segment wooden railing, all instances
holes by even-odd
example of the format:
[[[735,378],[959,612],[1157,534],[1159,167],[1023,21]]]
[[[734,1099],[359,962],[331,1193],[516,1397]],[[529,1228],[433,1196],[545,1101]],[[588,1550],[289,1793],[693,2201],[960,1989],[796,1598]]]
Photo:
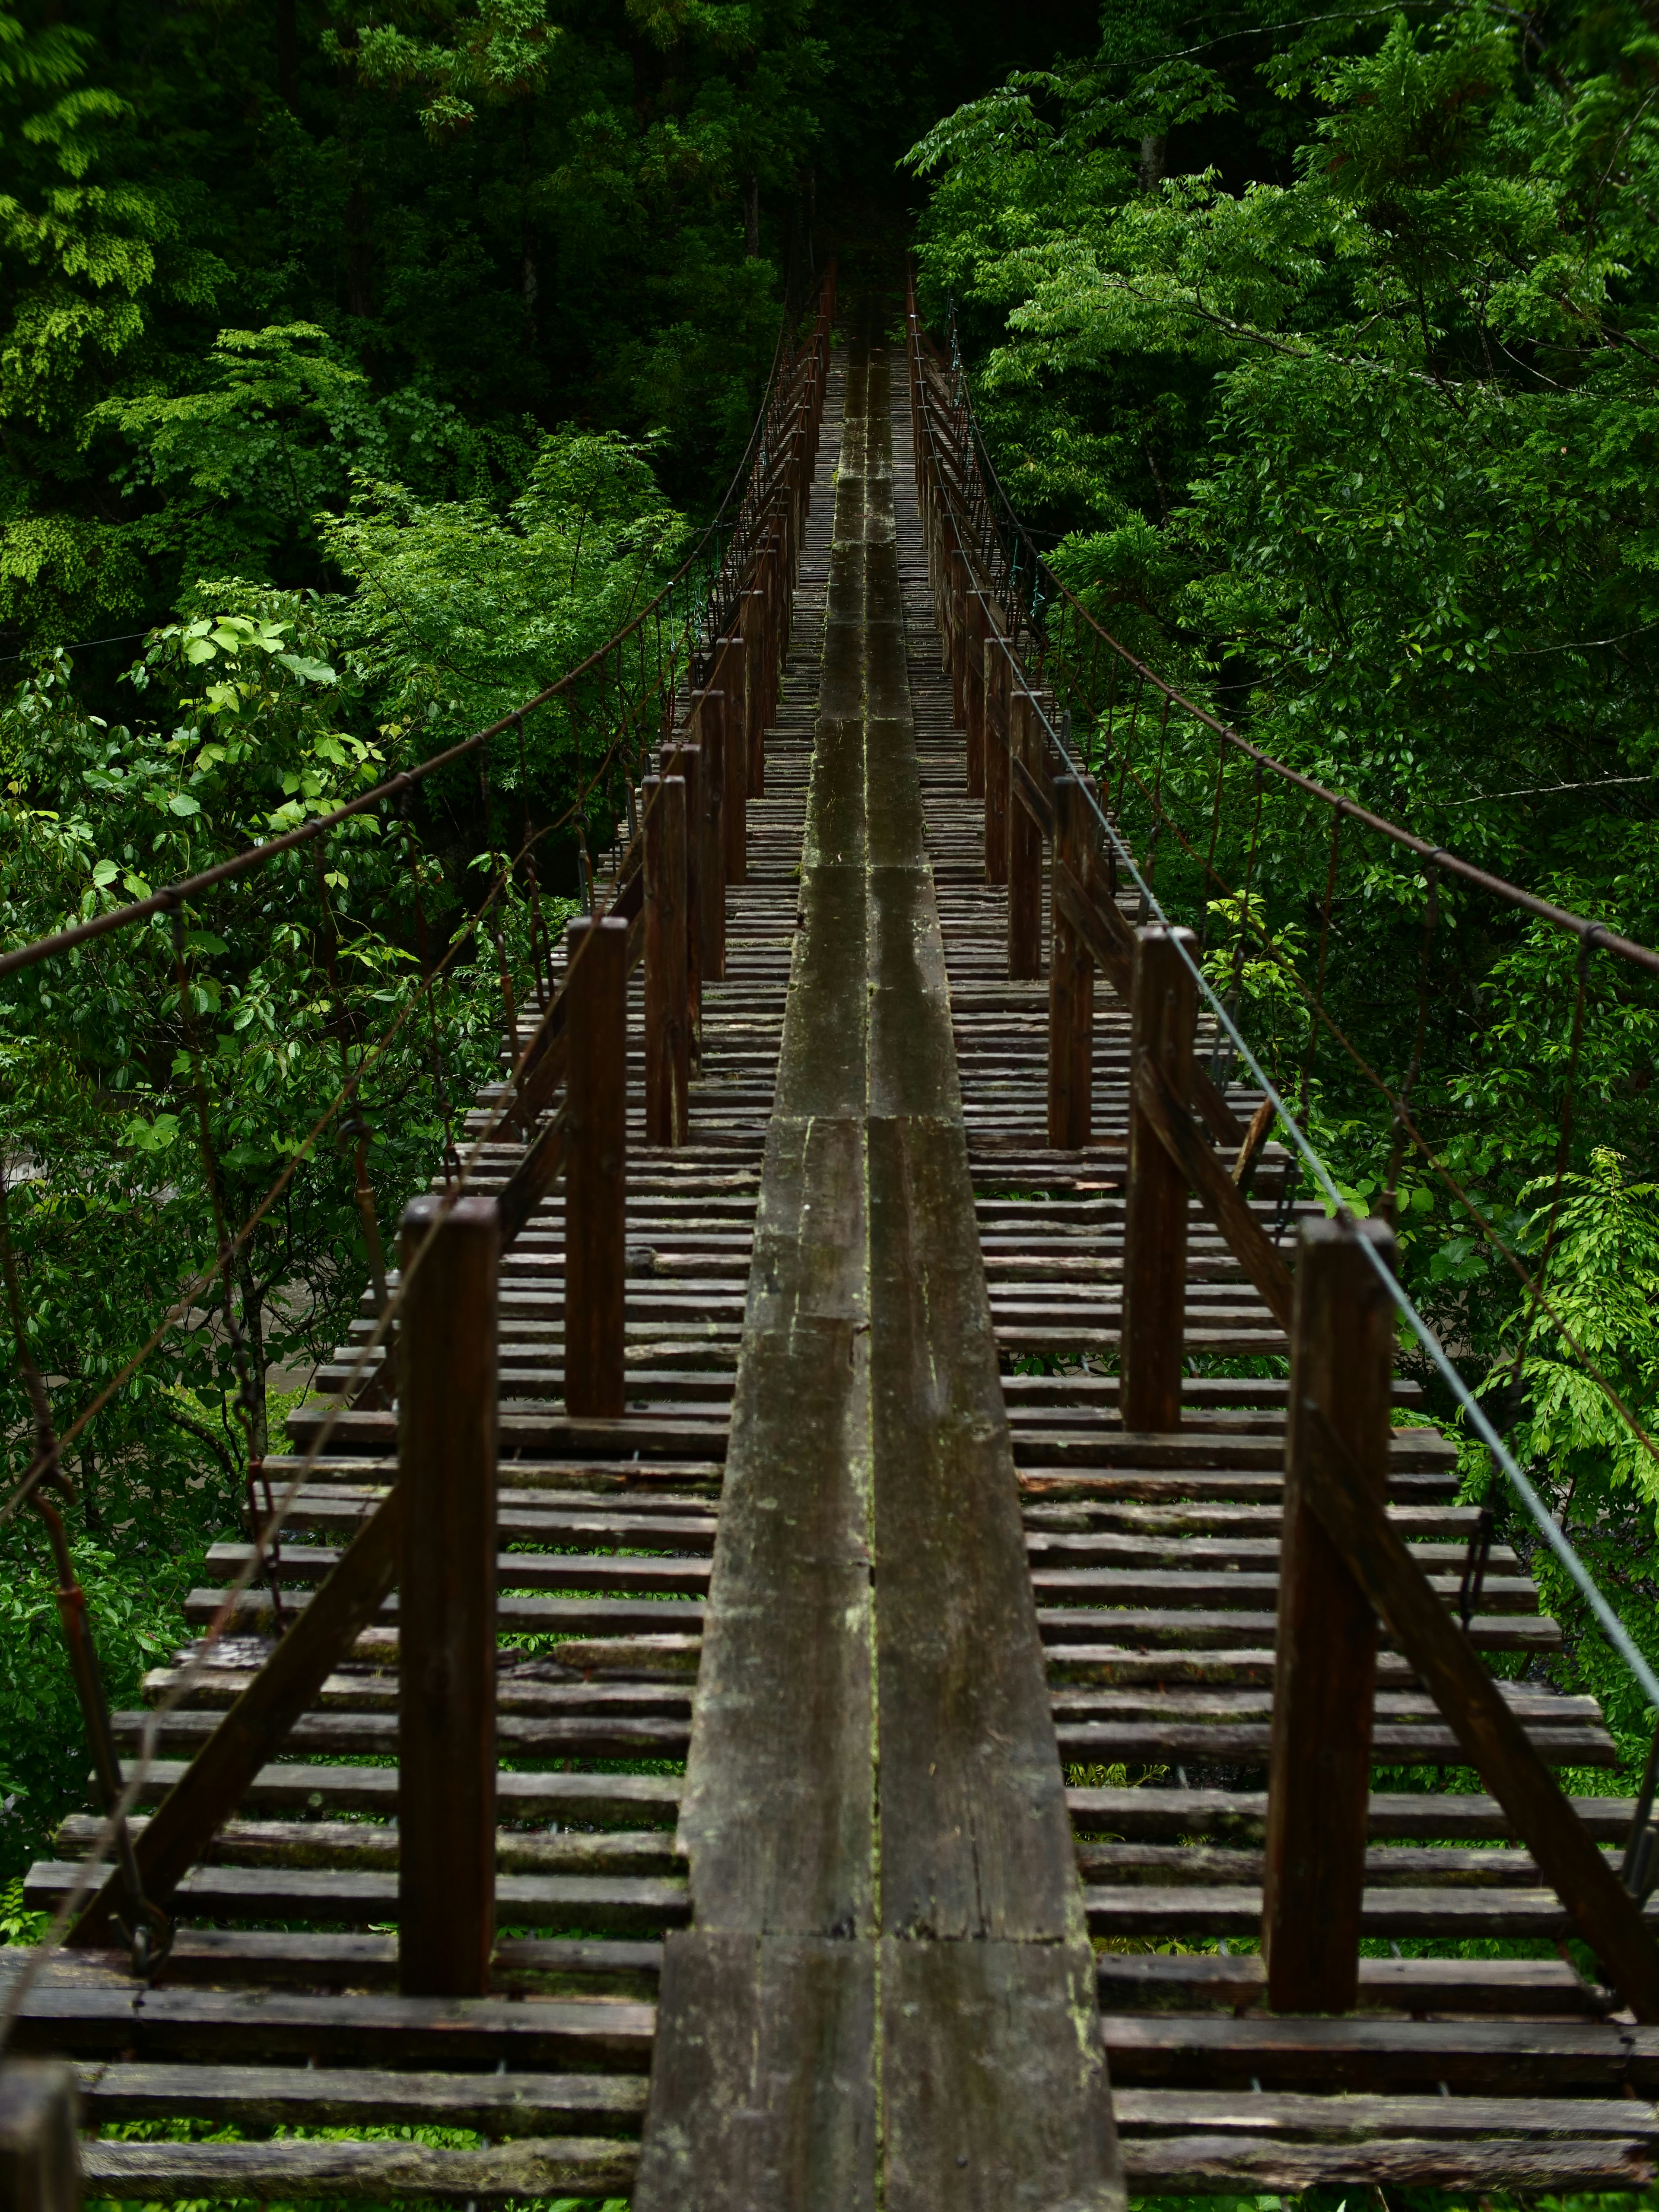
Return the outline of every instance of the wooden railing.
[[[1194,1050],[1200,973],[1190,931],[1130,923],[1119,909],[1117,849],[1097,791],[1071,759],[1057,703],[1030,672],[983,558],[985,506],[969,428],[953,401],[951,378],[922,331],[912,291],[906,306],[916,478],[930,579],[964,750],[967,793],[983,800],[986,880],[1007,884],[1009,976],[1035,981],[1043,973],[1042,886],[1046,855],[1053,926],[1048,953],[1048,1134],[1051,1146],[1078,1150],[1091,1140],[1092,1003],[1098,973],[1130,1014],[1129,1124],[1125,1180],[1120,1413],[1127,1431],[1167,1431],[1181,1427],[1189,1200],[1194,1198],[1290,1340],[1291,1370],[1262,1929],[1270,2004],[1286,2012],[1344,2012],[1356,2005],[1376,1653],[1381,1623],[1432,1694],[1468,1755],[1638,2021],[1659,2021],[1659,1947],[1634,1898],[1598,1848],[1387,1515],[1397,1277],[1394,1240],[1387,1225],[1340,1218],[1302,1224],[1293,1273],[1248,1201],[1275,1113],[1269,1098],[1243,1124]]]
[[[711,641],[704,680],[665,714],[659,775],[643,780],[635,830],[605,902],[569,927],[567,969],[524,1052],[509,1038],[510,1085],[501,1128],[526,1146],[499,1197],[471,1196],[463,1183],[411,1204],[402,1224],[403,1298],[393,1351],[356,1402],[398,1401],[398,1478],[133,1844],[146,1899],[164,1908],[265,1763],[396,1588],[399,1589],[399,1762],[410,1785],[399,1793],[399,1976],[404,1995],[459,1996],[487,1992],[495,1916],[496,1287],[501,1255],[562,1176],[565,1193],[565,1401],[568,1413],[604,1421],[624,1411],[627,996],[631,972],[644,962],[647,1142],[685,1143],[689,1080],[698,1054],[702,982],[724,975],[725,885],[743,879],[745,800],[764,790],[765,730],[775,717],[827,385],[835,296],[833,269],[823,285],[812,335],[783,365],[786,436],[780,441],[733,628]],[[129,1905],[118,1869],[76,1923],[71,1942],[103,1945]]]

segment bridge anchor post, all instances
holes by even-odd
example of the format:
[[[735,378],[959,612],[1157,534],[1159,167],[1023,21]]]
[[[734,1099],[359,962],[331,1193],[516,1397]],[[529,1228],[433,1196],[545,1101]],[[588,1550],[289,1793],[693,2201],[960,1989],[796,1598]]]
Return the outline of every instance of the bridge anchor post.
[[[647,1143],[654,1146],[684,1144],[689,1133],[690,1028],[687,895],[686,784],[681,776],[648,777],[644,783],[645,879],[644,1025]]]
[[[1339,1456],[1381,1503],[1387,1496],[1395,1322],[1393,1305],[1360,1245],[1371,1240],[1392,1268],[1397,1264],[1394,1238],[1384,1224],[1316,1221],[1302,1226],[1295,1275],[1262,1923],[1270,2005],[1285,2012],[1346,2013],[1357,2004],[1377,1630],[1372,1607],[1307,1495],[1322,1464]]]
[[[1191,1097],[1196,985],[1178,947],[1196,945],[1193,933],[1154,927],[1137,931],[1132,975],[1131,1094],[1124,1242],[1120,1410],[1124,1429],[1136,1432],[1168,1431],[1180,1427],[1184,1334],[1188,1194],[1187,1182],[1139,1101],[1133,1075],[1144,1058],[1155,1064],[1182,1104]],[[1057,807],[1065,785],[1056,780]]]
[[[495,1844],[497,1308],[501,1224],[495,1200],[464,1195],[448,1205],[437,1196],[415,1199],[403,1216],[400,1261],[404,1285],[399,1340],[398,1490],[403,1493],[399,1577],[398,1843],[399,1987],[404,1996],[474,1996],[488,1993],[495,1929]]]
[[[610,918],[568,924],[568,1053],[566,1103],[564,1379],[566,1409],[571,1415],[616,1419],[624,1412],[627,988],[628,923]]]
[[[1055,1149],[1078,1150],[1090,1144],[1091,1131],[1092,1038],[1094,961],[1085,939],[1065,916],[1056,898],[1054,909],[1054,932],[1049,994],[1048,1113],[1048,1143]],[[1090,826],[1087,798],[1076,777],[1056,777],[1054,785],[1055,816],[1054,856],[1056,881],[1064,865],[1080,880],[1086,881]]]

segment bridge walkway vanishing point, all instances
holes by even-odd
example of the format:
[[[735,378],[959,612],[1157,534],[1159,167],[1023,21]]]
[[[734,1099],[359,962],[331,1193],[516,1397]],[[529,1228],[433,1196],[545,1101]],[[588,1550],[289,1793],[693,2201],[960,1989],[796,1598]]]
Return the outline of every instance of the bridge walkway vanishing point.
[[[400,1405],[340,1415],[285,1526],[281,1583],[299,1609],[400,1478],[426,1566],[383,1599],[178,1891],[179,1933],[152,1985],[99,1948],[57,1954],[26,1998],[15,2047],[76,2057],[88,2124],[196,2118],[243,2142],[88,2141],[88,2187],[126,2197],[630,2196],[641,2207],[1107,2208],[1125,2191],[1290,2190],[1323,2181],[1561,2189],[1639,2185],[1658,2137],[1659,2039],[1571,1963],[1572,1919],[1490,1796],[1468,1787],[1468,1755],[1393,1640],[1377,1651],[1369,1758],[1399,1772],[1368,1801],[1358,1934],[1374,1941],[1350,2007],[1271,2012],[1261,1954],[1290,1386],[1217,1368],[1289,1349],[1285,1325],[1196,1207],[1176,1242],[1187,1364],[1176,1419],[1139,1431],[1121,1422],[1131,1012],[1103,981],[1079,1032],[1094,1074],[1089,1142],[1050,1147],[1050,979],[1009,980],[1007,887],[987,883],[984,799],[970,795],[918,499],[904,352],[860,340],[834,357],[777,708],[726,901],[724,975],[708,975],[685,1143],[645,1144],[645,1006],[636,981],[628,1011],[625,1407],[586,1413],[567,1404],[565,1290],[576,1195],[545,1196],[500,1258],[461,1201],[448,1280],[477,1291],[449,1334],[499,1362],[499,1430],[396,1459],[400,1419],[443,1378],[404,1371]],[[1446,1604],[1454,1603],[1474,1513],[1455,1504],[1455,1455],[1397,1383],[1386,1472],[1391,1524]],[[166,1717],[148,1802],[160,1799],[271,1652],[270,1594],[253,1587],[185,1705]],[[1616,1763],[1597,1708],[1522,1682],[1499,1686],[1510,1715],[1555,1767]],[[1494,1551],[1468,1640],[1489,1652],[1545,1652],[1559,1639],[1518,1559]],[[500,1652],[469,1724],[459,1641],[492,1601]],[[1290,1239],[1283,1154],[1267,1148],[1243,1207]],[[55,1903],[98,1823],[73,1818],[28,1901]],[[1541,1959],[1435,1955],[1468,1938],[1540,1938]],[[471,1194],[505,1194],[524,1146],[487,1146]],[[1576,1801],[1598,1844],[1624,1841],[1627,1801]],[[480,2147],[438,2150],[398,2136],[413,2124],[472,2130]],[[319,1434],[320,1398],[290,1422],[291,1471]],[[1041,860],[1043,943],[1054,939],[1054,864]],[[486,1552],[463,1507],[495,1490]],[[1259,1095],[1232,1087],[1231,1121],[1249,1124]],[[116,1719],[131,1754],[144,1716]],[[190,1601],[205,1628],[223,1592]]]

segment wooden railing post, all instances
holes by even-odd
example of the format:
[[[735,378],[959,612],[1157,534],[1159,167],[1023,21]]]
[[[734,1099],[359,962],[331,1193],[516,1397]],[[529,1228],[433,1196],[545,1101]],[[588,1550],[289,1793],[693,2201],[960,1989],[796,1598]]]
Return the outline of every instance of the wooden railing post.
[[[627,922],[610,918],[568,924],[568,1031],[564,1352],[566,1407],[571,1415],[619,1418],[624,1410]]]
[[[646,1138],[650,1146],[677,1146],[686,1142],[689,1127],[690,1035],[686,845],[686,786],[683,777],[647,778],[643,787],[645,893],[644,1011]]]
[[[703,982],[722,980],[725,975],[726,870],[726,761],[728,750],[725,693],[713,690],[700,694],[696,718],[702,754],[700,804],[701,820],[697,826],[699,860],[701,974]]]
[[[1048,1027],[1048,1142],[1054,1149],[1079,1150],[1091,1140],[1093,958],[1083,938],[1065,918],[1054,902]],[[1086,878],[1088,800],[1077,778],[1054,778],[1056,868],[1063,860],[1079,878]]]
[[[399,1988],[406,1996],[476,1996],[488,1992],[495,1927],[495,1852],[497,1298],[501,1236],[495,1200],[464,1195],[447,1204],[440,1197],[417,1197],[405,1211],[401,1229],[398,1486],[403,1498],[399,1586],[398,1849]]]
[[[720,690],[704,692],[705,712],[717,696],[723,732],[720,848],[722,876],[726,883],[743,883],[746,874],[746,805],[748,794],[747,678],[750,659],[743,636],[734,636],[726,640],[715,667]]]
[[[1012,790],[1012,759],[1025,757],[1036,708],[1028,691],[1012,688],[1007,704],[1011,787],[1008,816],[1008,943],[1009,975],[1015,980],[1037,980],[1042,974],[1042,902],[1043,843],[1042,830],[1028,807]]]
[[[664,744],[659,749],[659,765],[663,776],[678,776],[684,783],[685,847],[685,909],[687,946],[687,996],[690,1058],[692,1072],[698,1072],[701,1064],[702,959],[701,748],[695,744]]]
[[[1136,1098],[1132,1083],[1124,1236],[1120,1409],[1123,1428],[1133,1432],[1167,1431],[1180,1427],[1184,1331],[1188,1192],[1187,1183]],[[1157,927],[1137,931],[1132,978],[1131,1073],[1145,1057],[1157,1066],[1182,1106],[1191,1097],[1196,986],[1177,945],[1194,950],[1194,933]]]
[[[1010,665],[1006,646],[988,621],[982,651],[982,716],[985,757],[984,826],[986,881],[990,884],[1006,883],[1009,872],[1010,750]]]
[[[958,547],[951,547],[947,553],[945,568],[945,620],[943,625],[952,686],[952,720],[954,728],[968,729],[965,684],[967,661],[966,640],[969,574],[966,554]],[[970,781],[969,795],[977,795]]]
[[[77,2128],[81,2107],[74,2068],[66,2061],[9,2057],[0,2063],[0,2207],[6,2212],[78,2212],[83,2198]]]
[[[1316,1220],[1302,1225],[1295,1272],[1262,1923],[1270,2005],[1277,2011],[1340,2013],[1357,2004],[1377,1626],[1371,1606],[1308,1499],[1319,1462],[1340,1455],[1380,1504],[1387,1498],[1395,1327],[1393,1304],[1361,1248],[1360,1237],[1371,1239],[1391,1269],[1397,1264],[1394,1238],[1385,1224]]]
[[[967,793],[970,798],[984,798],[987,787],[986,775],[987,738],[986,730],[985,644],[988,627],[983,595],[976,589],[968,589],[963,597],[963,715],[965,732]]]

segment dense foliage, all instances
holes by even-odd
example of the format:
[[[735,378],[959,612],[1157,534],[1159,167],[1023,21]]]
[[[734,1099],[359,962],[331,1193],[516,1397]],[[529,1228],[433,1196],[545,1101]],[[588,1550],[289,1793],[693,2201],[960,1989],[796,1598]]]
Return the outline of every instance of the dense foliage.
[[[1651,944],[1659,939],[1655,836],[1659,247],[1659,45],[1634,7],[1440,5],[1246,23],[1166,3],[1104,15],[1101,44],[1054,70],[1018,74],[935,125],[910,158],[933,183],[921,262],[935,325],[954,307],[982,430],[1009,499],[1068,587],[1136,652],[1279,759],[1537,893]],[[1573,939],[1443,876],[1349,823],[1327,914],[1331,816],[1103,675],[1074,732],[1109,776],[1126,827],[1172,912],[1205,934],[1206,963],[1359,1206],[1388,1204],[1399,1223],[1411,1285],[1651,1653],[1657,1651],[1651,1534],[1659,1492],[1659,1145],[1650,1109],[1659,1018],[1654,979],[1601,953],[1583,962]],[[1639,1760],[1653,1717],[1594,1637],[1568,1662],[1608,1696],[1629,1757]],[[1547,1276],[1550,1307],[1535,1310],[1489,1232]],[[1313,1032],[1321,962],[1328,1024]],[[1410,1087],[1412,1128],[1389,1101]]]

